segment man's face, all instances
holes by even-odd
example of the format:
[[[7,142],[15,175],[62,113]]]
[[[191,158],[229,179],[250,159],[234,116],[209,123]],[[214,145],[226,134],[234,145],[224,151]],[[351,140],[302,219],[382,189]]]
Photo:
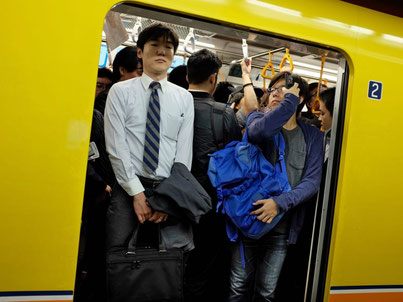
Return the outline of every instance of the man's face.
[[[156,40],[150,40],[145,43],[143,51],[138,47],[138,57],[142,58],[143,64],[143,68],[144,72],[150,76],[155,75],[166,75],[167,72],[172,63],[174,55],[174,47],[171,39],[169,38],[166,42],[162,36]]]
[[[95,98],[102,92],[109,88],[112,84],[112,82],[109,78],[103,77],[99,77],[97,78],[96,89],[96,94]]]
[[[323,129],[325,131],[331,128],[332,122],[332,117],[329,111],[326,107],[324,103],[321,100],[320,102],[320,111],[319,120],[321,121],[321,125]]]
[[[310,109],[312,108],[312,104],[313,105],[317,95],[317,87],[313,89],[310,93],[310,98],[306,103],[307,107]],[[327,88],[322,86],[321,89],[320,93],[326,90]],[[318,110],[318,108],[314,108],[314,110]]]
[[[124,67],[120,67],[120,72],[121,76],[119,81],[123,81],[141,76],[143,72],[142,64],[139,62],[138,61],[136,68],[136,69],[131,72],[128,72]]]
[[[271,110],[275,109],[284,99],[283,87],[285,87],[285,79],[282,79],[278,81],[269,89],[272,91],[269,96],[269,103],[268,105]]]

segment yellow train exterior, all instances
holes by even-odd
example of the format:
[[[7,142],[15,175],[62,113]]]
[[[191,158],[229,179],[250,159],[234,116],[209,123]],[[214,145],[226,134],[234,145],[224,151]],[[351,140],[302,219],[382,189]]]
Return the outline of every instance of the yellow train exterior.
[[[0,263],[0,301],[42,301],[72,301],[73,294],[88,147],[101,34],[105,15],[118,2],[113,0],[61,1],[16,1],[4,0],[0,12],[1,36],[1,108],[0,112],[1,146]],[[350,70],[330,253],[326,278],[324,301],[403,301],[403,193],[402,120],[403,22],[400,18],[339,1],[318,1],[200,0],[196,1],[144,0],[135,3],[169,12],[179,12],[186,15],[235,25],[335,49],[342,53],[347,60]],[[383,83],[382,99],[378,101],[368,98],[368,84],[372,80]],[[274,9],[281,7],[301,13],[291,16]],[[355,290],[336,291],[344,287]],[[365,291],[365,286],[372,286],[372,290]]]

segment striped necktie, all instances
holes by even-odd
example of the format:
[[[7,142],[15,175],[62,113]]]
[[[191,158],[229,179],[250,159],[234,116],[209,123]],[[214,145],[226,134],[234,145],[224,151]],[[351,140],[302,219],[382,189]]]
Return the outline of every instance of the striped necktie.
[[[145,136],[144,150],[143,161],[143,167],[149,174],[153,174],[158,166],[159,151],[160,133],[160,107],[159,98],[157,90],[160,86],[160,82],[153,82],[149,85],[152,90],[148,109]]]

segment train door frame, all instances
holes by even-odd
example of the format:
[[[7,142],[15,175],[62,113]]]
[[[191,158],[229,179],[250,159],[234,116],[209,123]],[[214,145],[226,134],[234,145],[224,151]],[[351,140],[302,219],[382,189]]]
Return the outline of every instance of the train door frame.
[[[335,99],[333,113],[333,123],[332,123],[328,162],[328,168],[326,172],[326,176],[324,186],[320,187],[323,191],[322,202],[320,206],[319,201],[321,194],[318,194],[313,232],[311,244],[311,249],[305,293],[305,302],[309,301],[314,302],[324,300],[329,264],[332,235],[334,220],[334,213],[336,201],[337,186],[339,173],[343,135],[346,109],[349,74],[350,69],[345,57],[341,57],[339,62],[338,75],[335,94]]]
[[[299,39],[298,37],[285,37],[263,30],[255,31],[234,23],[220,23],[220,20],[210,20],[204,17],[188,15],[184,13],[170,11],[145,5],[132,3],[122,3],[111,8],[111,10],[122,13],[121,5],[133,8],[123,13],[132,13],[139,8],[138,16],[149,18],[157,20],[163,15],[178,16],[188,20],[183,21],[188,22],[195,21],[197,26],[208,24],[214,28],[218,26],[223,26],[227,28],[233,28],[261,35],[271,36],[275,38],[298,43],[336,52],[340,54],[336,85],[336,91],[333,114],[332,133],[329,152],[328,165],[323,191],[323,207],[318,209],[318,201],[316,208],[314,227],[312,235],[310,256],[307,273],[307,278],[304,301],[312,301],[310,302],[322,301],[326,295],[325,291],[327,282],[328,266],[331,252],[330,250],[334,220],[334,213],[340,164],[343,134],[347,102],[347,96],[349,77],[349,66],[347,60],[348,56],[344,51]],[[148,16],[143,16],[145,11]]]

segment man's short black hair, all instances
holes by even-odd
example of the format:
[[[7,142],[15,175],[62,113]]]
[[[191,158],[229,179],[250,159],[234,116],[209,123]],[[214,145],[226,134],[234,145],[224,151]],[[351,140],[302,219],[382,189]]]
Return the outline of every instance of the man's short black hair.
[[[186,79],[187,71],[187,67],[184,65],[180,65],[176,67],[170,72],[170,73],[168,77],[168,81],[177,85],[187,90],[189,86],[189,84]]]
[[[139,62],[142,63],[141,58],[140,60],[137,56],[137,48],[133,46],[127,46],[118,52],[113,62],[113,72],[114,80],[115,82],[120,81],[119,80],[121,76],[119,68],[120,67],[126,68],[127,72],[132,72],[136,69]]]
[[[298,86],[300,90],[299,95],[299,96],[303,98],[303,100],[301,104],[299,104],[296,111],[297,115],[300,113],[304,106],[306,101],[309,94],[307,81],[303,79],[298,75],[294,73],[292,73],[288,71],[283,71],[276,74],[275,75],[270,82],[269,87],[270,88],[277,82],[283,79],[285,79],[286,74],[291,75],[294,81],[294,82],[298,83]]]
[[[310,83],[308,87],[308,90],[310,94],[314,89],[318,87],[318,82],[312,82],[314,83]],[[323,88],[327,88],[327,85],[323,84],[320,86]]]
[[[114,81],[113,78],[113,74],[111,70],[107,68],[103,67],[105,68],[100,68],[98,69],[98,73],[97,77],[100,78],[107,78],[113,82]]]
[[[215,54],[210,51],[206,49],[202,49],[192,54],[189,58],[187,65],[187,71],[188,79],[190,84],[199,84],[207,81],[209,77],[213,74],[218,72],[222,65],[221,61]]]
[[[335,95],[335,88],[330,88],[320,93],[319,98],[324,104],[327,109],[330,113],[330,114],[333,118],[333,111]]]
[[[170,39],[173,45],[175,54],[179,44],[179,40],[178,36],[172,29],[161,23],[154,23],[146,28],[140,32],[137,42],[137,48],[139,48],[143,51],[144,50],[144,46],[148,41],[153,40],[157,40],[161,37],[163,37],[165,43],[168,39]]]
[[[213,95],[214,98],[216,102],[227,103],[229,99],[230,94],[235,91],[235,87],[230,83],[225,81],[218,83],[218,84]]]

